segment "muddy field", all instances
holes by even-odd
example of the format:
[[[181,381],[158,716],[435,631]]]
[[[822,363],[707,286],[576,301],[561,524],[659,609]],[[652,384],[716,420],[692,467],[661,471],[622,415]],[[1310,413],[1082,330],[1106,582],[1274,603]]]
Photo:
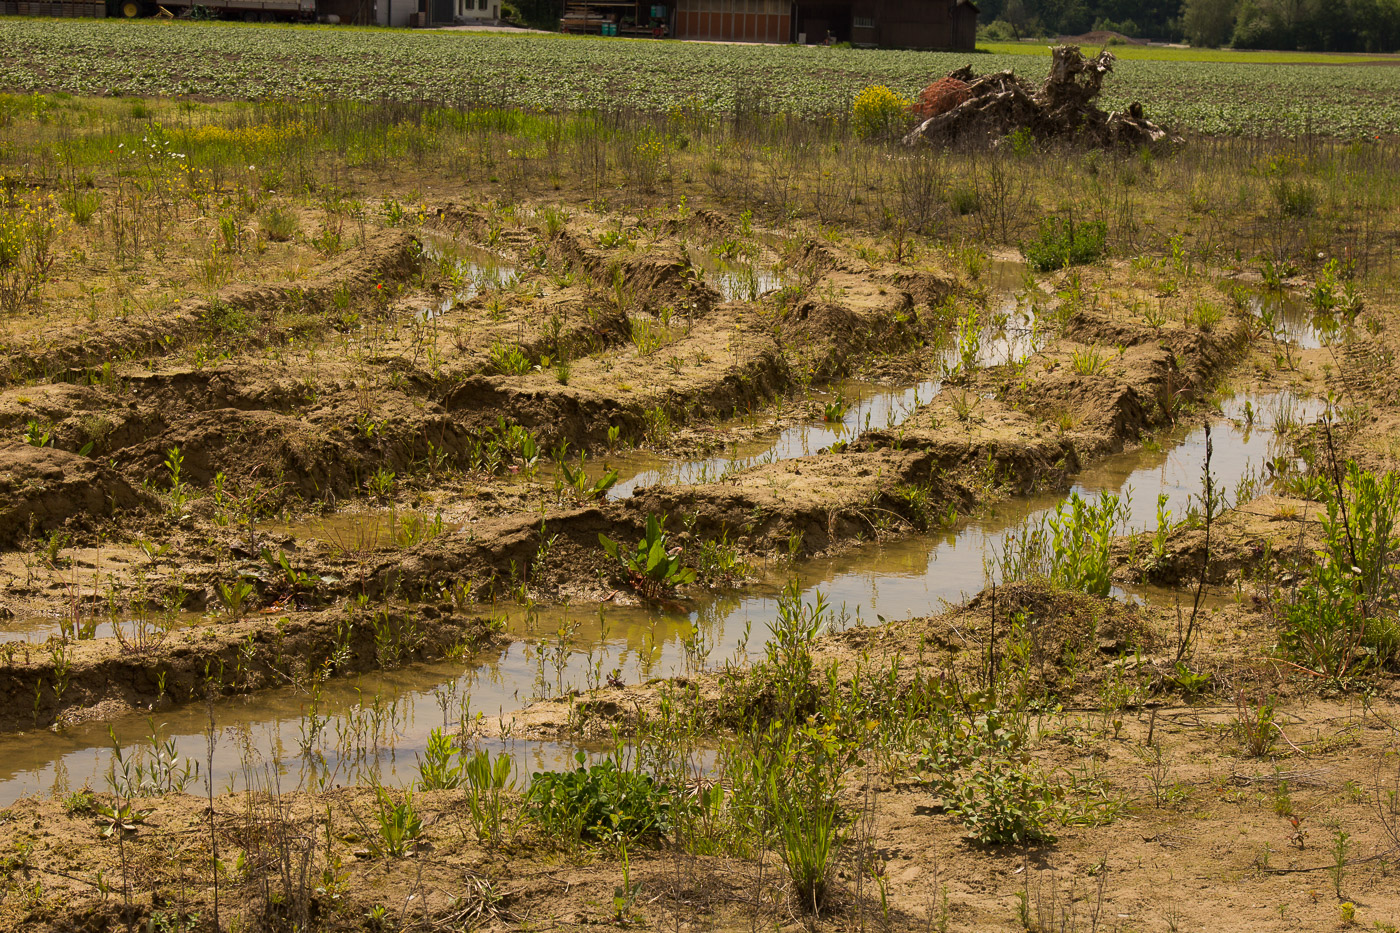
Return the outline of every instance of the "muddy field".
[[[63,223],[41,290],[4,313],[0,375],[0,928],[20,930],[566,930],[602,924],[663,929],[1175,930],[1395,929],[1400,850],[1395,559],[1395,308],[1385,288],[1322,262],[1288,268],[1165,252],[1038,270],[1008,241],[970,245],[736,210],[721,199],[626,209],[567,192],[490,199],[468,183],[400,188],[376,170],[336,176],[355,201],[276,194],[249,164],[250,182],[219,180],[125,228],[122,175],[94,177],[95,218]]]

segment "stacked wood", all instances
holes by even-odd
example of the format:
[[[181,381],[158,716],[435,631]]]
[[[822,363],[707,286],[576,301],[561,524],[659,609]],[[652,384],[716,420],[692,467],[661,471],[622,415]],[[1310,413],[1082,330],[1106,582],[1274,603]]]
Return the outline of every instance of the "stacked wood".
[[[930,95],[940,103],[949,103],[949,93],[965,98],[950,107],[929,114],[904,140],[906,144],[931,143],[943,144],[976,139],[996,141],[1024,128],[1038,139],[1066,139],[1100,147],[1152,145],[1175,140],[1166,130],[1144,118],[1139,104],[1133,104],[1128,111],[1104,112],[1095,102],[1116,59],[1107,49],[1093,58],[1085,58],[1077,46],[1057,46],[1052,51],[1051,71],[1039,89],[1028,85],[1009,70],[975,77],[970,66],[955,71],[924,90]]]
[[[570,4],[561,19],[560,26],[562,32],[569,33],[598,33],[602,25],[609,20],[602,14],[585,4]]]

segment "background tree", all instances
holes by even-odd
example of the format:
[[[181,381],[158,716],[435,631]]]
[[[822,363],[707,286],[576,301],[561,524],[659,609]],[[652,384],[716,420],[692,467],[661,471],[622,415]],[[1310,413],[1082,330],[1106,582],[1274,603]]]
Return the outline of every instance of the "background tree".
[[[1217,48],[1229,41],[1234,33],[1236,13],[1236,0],[1185,0],[1182,19],[1184,36],[1193,47]]]

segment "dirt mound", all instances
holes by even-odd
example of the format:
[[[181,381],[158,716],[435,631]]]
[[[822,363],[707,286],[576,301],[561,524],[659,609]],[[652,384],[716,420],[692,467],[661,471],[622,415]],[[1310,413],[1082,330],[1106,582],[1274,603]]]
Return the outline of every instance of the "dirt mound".
[[[393,229],[371,235],[363,246],[349,249],[312,270],[305,279],[295,284],[237,283],[224,286],[214,298],[189,299],[175,304],[158,316],[104,321],[98,329],[86,321],[63,329],[45,329],[37,340],[12,347],[0,347],[0,385],[56,375],[75,381],[89,376],[86,369],[106,362],[143,355],[162,356],[190,342],[208,338],[266,340],[276,333],[279,314],[289,311],[308,313],[332,307],[337,294],[356,296],[362,305],[378,283],[401,281],[419,267],[420,244],[408,231]]]
[[[51,531],[75,516],[109,515],[120,509],[137,509],[151,504],[151,498],[98,462],[67,451],[27,445],[0,446],[0,545],[11,545],[26,534]]]
[[[419,660],[436,660],[451,652],[490,650],[501,642],[488,621],[444,604],[422,606],[408,612],[379,612],[373,620],[348,613],[342,608],[262,616],[145,640],[142,648],[127,647],[114,638],[76,642],[62,655],[27,651],[0,672],[0,730],[46,725],[61,719],[75,722],[116,710],[145,707],[177,697],[192,698],[210,687],[207,664],[230,675],[216,685],[220,693],[235,694],[287,683],[322,665],[344,673],[378,670]],[[34,685],[61,682],[66,683],[61,692],[44,689],[36,702]],[[132,645],[144,642],[132,633]]]
[[[1056,40],[1065,45],[1084,46],[1105,46],[1114,44],[1135,45],[1142,46],[1148,44],[1146,40],[1129,37],[1119,32],[1108,30],[1095,30],[1076,36],[1063,36]]]
[[[1164,129],[1143,118],[1141,105],[1134,103],[1127,112],[1104,112],[1095,102],[1116,60],[1107,49],[1092,59],[1085,58],[1077,46],[1059,46],[1053,49],[1050,73],[1039,88],[1033,88],[1010,71],[974,77],[971,66],[963,67],[926,89],[926,95],[942,85],[943,90],[934,95],[940,107],[949,102],[949,95],[962,96],[956,89],[960,83],[967,98],[949,109],[929,117],[905,137],[905,144],[942,143],[980,138],[999,139],[1019,130],[1027,130],[1039,139],[1065,139],[1093,146],[1108,148],[1117,146],[1140,147],[1174,140]]]

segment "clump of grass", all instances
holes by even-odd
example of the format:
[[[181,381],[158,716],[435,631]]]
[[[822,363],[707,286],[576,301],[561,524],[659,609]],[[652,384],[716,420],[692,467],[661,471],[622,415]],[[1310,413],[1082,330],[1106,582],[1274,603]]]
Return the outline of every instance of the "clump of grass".
[[[102,202],[101,194],[97,191],[87,190],[74,190],[60,197],[60,203],[62,207],[79,226],[87,226],[100,207]]]
[[[411,792],[405,791],[402,801],[396,803],[383,787],[375,786],[377,838],[371,838],[368,843],[371,852],[380,857],[401,858],[412,853],[417,847],[417,841],[423,830],[423,824],[413,800]]]
[[[281,205],[273,205],[263,212],[260,218],[260,226],[267,239],[272,242],[287,242],[295,238],[300,230],[300,222],[296,213],[289,208]]]
[[[1075,350],[1072,355],[1072,367],[1075,373],[1081,376],[1088,377],[1096,375],[1104,371],[1107,367],[1107,356],[1097,347],[1092,346],[1081,350]]]
[[[501,375],[523,375],[531,371],[532,364],[529,358],[518,345],[505,343],[497,339],[490,349],[489,354],[490,368]]]
[[[1242,690],[1237,698],[1237,714],[1234,725],[1235,734],[1242,750],[1251,757],[1265,757],[1271,752],[1277,739],[1277,731],[1275,725],[1275,699],[1271,696],[1256,703],[1248,702]]]
[[[826,898],[833,864],[841,846],[841,830],[836,801],[831,799],[811,799],[802,794],[780,791],[775,781],[770,783],[771,809],[778,833],[778,849],[801,906],[815,914],[819,912]]]
[[[1223,320],[1223,310],[1212,302],[1201,301],[1196,304],[1188,318],[1188,322],[1203,331],[1209,332]]]
[[[976,189],[966,186],[955,186],[949,189],[946,200],[949,210],[959,216],[963,216],[975,213],[980,209],[980,201]]]
[[[1039,273],[1095,262],[1105,254],[1108,226],[1102,221],[1076,222],[1071,218],[1048,217],[1041,220],[1036,237],[1022,244],[1021,250],[1028,263]]]
[[[1279,178],[1274,181],[1271,192],[1277,206],[1284,217],[1299,219],[1307,218],[1315,215],[1317,206],[1317,192],[1307,181]]]

